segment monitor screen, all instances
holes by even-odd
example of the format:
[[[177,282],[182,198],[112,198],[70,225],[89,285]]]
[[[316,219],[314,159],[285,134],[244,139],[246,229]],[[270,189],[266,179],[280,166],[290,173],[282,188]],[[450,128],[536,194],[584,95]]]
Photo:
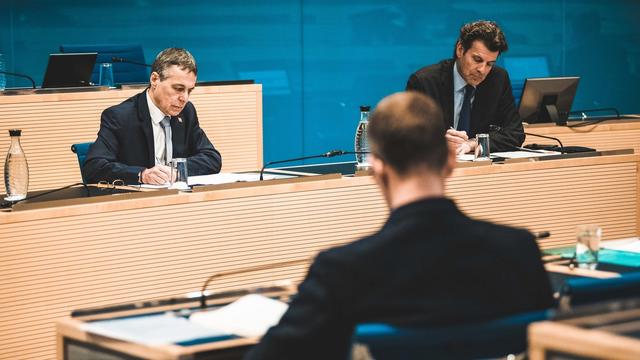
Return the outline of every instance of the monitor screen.
[[[537,123],[554,122],[559,125],[566,125],[571,108],[572,103],[576,93],[580,77],[552,77],[548,78],[526,78],[519,105],[519,113],[523,122],[530,123]]]
[[[42,88],[55,88],[74,87],[89,86],[93,68],[98,54],[94,52],[92,53],[75,53],[53,54],[49,54],[49,60],[43,81]]]

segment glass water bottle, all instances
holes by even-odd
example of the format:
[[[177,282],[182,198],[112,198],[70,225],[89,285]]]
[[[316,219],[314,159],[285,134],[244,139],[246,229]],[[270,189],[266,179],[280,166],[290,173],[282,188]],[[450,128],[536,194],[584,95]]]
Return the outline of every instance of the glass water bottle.
[[[21,130],[13,129],[8,131],[12,140],[6,157],[4,169],[4,179],[6,190],[6,201],[17,201],[25,199],[27,195],[29,176],[28,166],[26,157],[20,143]]]

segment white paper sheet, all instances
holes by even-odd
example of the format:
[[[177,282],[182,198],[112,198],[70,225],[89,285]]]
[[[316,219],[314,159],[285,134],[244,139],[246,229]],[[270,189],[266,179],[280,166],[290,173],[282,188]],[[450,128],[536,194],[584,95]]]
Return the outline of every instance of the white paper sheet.
[[[227,332],[246,337],[262,337],[270,327],[276,325],[289,306],[289,304],[260,295],[252,294],[247,295],[228,305],[215,310],[198,312],[191,315],[190,321],[196,324],[223,332]]]
[[[197,185],[213,185],[229,183],[240,182],[259,181],[259,173],[218,173],[220,174],[215,174],[195,176],[191,176],[187,179],[190,186]],[[262,179],[267,180],[294,177],[292,176],[282,175],[266,174],[265,172]]]
[[[635,253],[640,253],[640,239],[636,237],[629,238],[621,239],[617,240],[605,241],[601,243],[601,248],[612,250],[623,251]]]
[[[202,326],[192,322],[185,318],[162,314],[157,315],[141,316],[118,319],[89,322],[82,325],[83,330],[91,333],[108,337],[142,344],[151,345],[172,344],[178,342],[204,338],[231,335],[222,331]]]
[[[560,155],[560,152],[539,150],[543,152],[536,152],[520,151],[498,152],[494,152],[490,154],[493,156],[508,158],[531,158],[544,156],[555,155]]]

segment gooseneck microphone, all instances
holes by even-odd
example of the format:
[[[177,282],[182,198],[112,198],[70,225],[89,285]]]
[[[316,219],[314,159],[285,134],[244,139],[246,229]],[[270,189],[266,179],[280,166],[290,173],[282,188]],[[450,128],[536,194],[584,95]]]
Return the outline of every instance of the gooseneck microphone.
[[[117,63],[127,63],[142,66],[148,67],[152,67],[152,65],[140,62],[135,61],[120,57],[115,57],[115,56],[111,58],[112,62]]]
[[[564,154],[565,153],[564,147],[562,143],[559,138],[543,135],[536,134],[527,132],[524,132],[525,135],[549,139],[558,142],[560,148],[560,152]],[[497,125],[490,124],[488,128],[492,131],[502,132],[503,128]],[[519,150],[533,152],[539,152],[534,150],[521,147],[514,147]]]
[[[263,174],[266,168],[271,165],[276,164],[289,162],[309,159],[316,158],[327,158],[336,156],[350,154],[342,150],[331,150],[331,151],[321,154],[302,157],[283,160],[273,161],[269,162],[262,167],[260,174],[259,180],[262,181],[263,179]]]
[[[34,89],[36,89],[36,85],[33,79],[29,76],[25,74],[9,72],[5,71],[0,71],[0,74],[4,74],[16,77],[26,78],[27,79],[31,82],[33,90]]]
[[[279,262],[267,264],[248,267],[245,268],[232,270],[215,273],[208,277],[200,291],[200,304],[201,308],[206,308],[206,303],[207,295],[206,291],[209,284],[212,280],[223,277],[264,270],[268,270],[286,267],[289,266],[306,264],[311,262],[314,258],[302,258],[304,259],[299,259]]]

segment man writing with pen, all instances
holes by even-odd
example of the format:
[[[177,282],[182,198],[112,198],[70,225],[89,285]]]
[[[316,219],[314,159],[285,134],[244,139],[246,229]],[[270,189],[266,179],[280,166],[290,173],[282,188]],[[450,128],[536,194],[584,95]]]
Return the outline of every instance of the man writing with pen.
[[[153,64],[148,88],[118,105],[108,108],[102,113],[100,129],[96,140],[90,149],[82,169],[83,178],[90,183],[120,180],[127,184],[151,184],[160,185],[170,181],[169,165],[174,158],[187,158],[188,175],[201,175],[217,173],[221,170],[221,156],[200,126],[194,105],[189,101],[189,97],[196,84],[197,69],[195,59],[187,50],[178,48],[168,48],[159,53]]]
[[[443,118],[448,129],[446,135],[447,140],[456,145],[458,154],[473,152],[477,145],[475,134],[486,133],[490,135],[492,151],[507,151],[521,146],[525,138],[521,120],[516,108],[508,75],[505,70],[496,66],[495,62],[500,54],[507,51],[508,47],[504,34],[495,22],[487,21],[477,21],[463,25],[455,45],[454,58],[442,61],[437,64],[424,67],[410,76],[406,86],[406,91],[417,91],[430,96],[439,104],[443,112]],[[497,130],[492,130],[489,125],[495,125]]]

